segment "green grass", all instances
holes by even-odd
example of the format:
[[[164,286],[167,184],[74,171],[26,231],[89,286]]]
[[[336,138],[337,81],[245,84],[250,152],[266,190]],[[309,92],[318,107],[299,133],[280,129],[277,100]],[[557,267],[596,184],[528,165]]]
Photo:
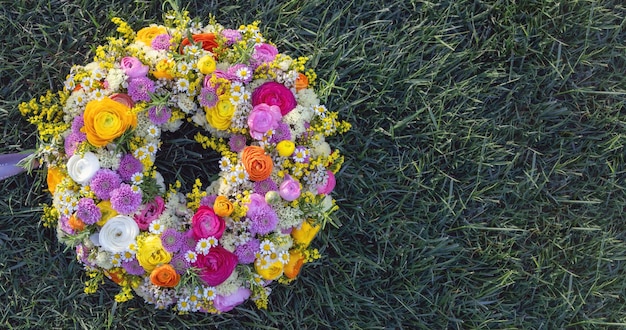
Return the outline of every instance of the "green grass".
[[[57,242],[54,231],[39,226],[40,203],[48,201],[41,172],[0,181],[0,328],[150,328],[213,327],[275,329],[430,329],[505,328],[534,329],[626,327],[626,149],[626,8],[621,1],[478,1],[359,0],[347,1],[199,1],[188,6],[193,16],[206,17],[211,12],[227,27],[260,20],[264,35],[278,44],[280,50],[295,55],[311,55],[311,62],[323,83],[327,105],[353,124],[353,130],[332,143],[347,156],[334,194],[341,208],[338,214],[344,226],[324,231],[315,242],[325,257],[307,267],[294,285],[274,289],[268,310],[256,310],[251,302],[226,315],[177,315],[144,305],[139,299],[115,306],[115,284],[86,297],[82,292],[85,278],[70,252]],[[119,15],[136,28],[160,19],[160,3],[148,1],[0,1],[0,131],[0,154],[33,148],[36,130],[20,117],[16,105],[50,89],[58,90],[72,63],[85,63],[92,55],[91,47],[115,31],[109,17]],[[185,165],[194,166],[194,149],[172,156],[191,159]],[[211,172],[197,164],[191,175]]]

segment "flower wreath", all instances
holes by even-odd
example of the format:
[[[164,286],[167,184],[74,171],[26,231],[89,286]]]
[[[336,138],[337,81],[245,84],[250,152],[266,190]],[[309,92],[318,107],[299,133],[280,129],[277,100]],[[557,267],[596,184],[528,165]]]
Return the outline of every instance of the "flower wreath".
[[[44,206],[43,225],[56,226],[60,242],[75,248],[78,261],[83,264],[88,275],[85,292],[93,293],[106,276],[122,288],[115,298],[119,302],[131,299],[134,293],[159,308],[171,307],[180,312],[225,312],[250,298],[261,308],[267,308],[271,282],[290,283],[297,275],[302,265],[319,257],[319,252],[308,244],[337,208],[329,194],[335,186],[335,176],[344,160],[337,150],[332,150],[324,137],[346,132],[351,126],[321,104],[314,90],[316,75],[312,70],[305,70],[306,57],[294,58],[281,53],[259,33],[258,23],[228,30],[211,18],[208,24],[190,18],[186,12],[173,11],[164,15],[164,24],[145,27],[136,32],[120,18],[113,18],[121,38],[108,37],[108,43],[97,47],[93,63],[72,67],[62,90],[19,105],[21,113],[37,126],[40,143],[36,156],[47,166],[47,183],[53,202]],[[211,148],[221,154],[219,178],[203,190],[199,178],[189,193],[182,195],[180,181],[167,185],[154,164],[161,144],[161,132],[176,132],[186,120],[207,131],[209,135],[197,134],[194,139],[206,149]]]

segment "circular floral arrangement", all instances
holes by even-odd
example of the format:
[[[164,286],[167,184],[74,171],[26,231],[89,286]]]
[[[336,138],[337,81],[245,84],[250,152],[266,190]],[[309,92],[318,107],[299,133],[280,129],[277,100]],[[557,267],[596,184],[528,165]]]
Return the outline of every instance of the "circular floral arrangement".
[[[319,258],[319,252],[310,246],[311,241],[337,208],[330,194],[343,159],[337,150],[332,150],[324,138],[347,131],[351,126],[321,104],[314,89],[316,74],[305,66],[307,58],[293,58],[280,52],[259,33],[258,23],[228,30],[211,18],[207,24],[189,18],[187,13],[169,12],[164,17],[164,25],[151,25],[136,31],[119,18],[112,18],[121,36],[97,47],[93,62],[72,68],[61,90],[20,105],[20,110],[38,129],[40,143],[36,155],[47,166],[47,181],[53,202],[44,206],[43,225],[56,227],[60,241],[74,248],[88,275],[85,292],[93,293],[107,277],[122,288],[115,298],[119,302],[129,300],[136,294],[158,308],[172,308],[180,312],[225,312],[250,298],[260,308],[266,308],[273,281],[286,284],[294,280],[303,264]],[[166,185],[155,164],[163,132],[177,132],[185,120],[207,132],[194,137],[205,149],[213,149],[221,155],[219,178],[203,189],[199,177],[192,187],[185,187],[178,181]]]

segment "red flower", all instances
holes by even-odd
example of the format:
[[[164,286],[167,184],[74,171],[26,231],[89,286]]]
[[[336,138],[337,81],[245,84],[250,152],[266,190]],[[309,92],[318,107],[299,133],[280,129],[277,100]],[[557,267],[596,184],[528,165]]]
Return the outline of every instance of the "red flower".
[[[215,48],[219,47],[219,44],[217,43],[215,35],[212,33],[204,33],[192,35],[192,40],[193,38],[194,43],[201,43],[203,49],[207,51],[213,52]],[[183,54],[183,48],[191,44],[187,37],[181,43],[180,50]]]

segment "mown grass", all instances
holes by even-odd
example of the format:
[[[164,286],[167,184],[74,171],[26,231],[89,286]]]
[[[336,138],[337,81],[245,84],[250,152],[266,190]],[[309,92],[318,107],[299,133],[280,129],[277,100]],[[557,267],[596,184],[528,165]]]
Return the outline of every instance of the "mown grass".
[[[335,194],[339,202],[342,227],[325,231],[316,241],[325,258],[308,266],[293,286],[275,288],[267,311],[258,311],[250,303],[225,316],[178,315],[153,309],[138,300],[115,306],[113,285],[90,296],[82,294],[84,275],[56,239],[54,231],[39,226],[40,203],[47,200],[41,172],[0,182],[0,298],[4,303],[0,313],[1,328],[166,328],[227,326],[231,328],[290,329],[310,328],[373,329],[513,328],[526,329],[626,327],[626,224],[625,209],[626,77],[626,8],[621,1],[480,1],[464,0],[431,2],[414,0],[290,1],[264,1],[201,1],[187,5],[193,16],[205,17],[211,12],[227,27],[260,19],[266,36],[292,55],[308,55],[320,78],[328,106],[353,124],[353,130],[333,143],[347,156]],[[115,30],[108,18],[119,15],[136,28],[160,19],[161,3],[148,1],[21,1],[0,1],[0,63],[0,119],[2,131],[1,153],[14,152],[35,146],[34,128],[18,116],[17,104],[50,89],[58,89],[72,63],[84,63],[92,56],[91,48]],[[189,140],[192,135],[172,137],[171,145],[189,144],[188,152],[166,147],[165,154],[193,171],[172,173],[187,180],[212,172],[199,163]]]

